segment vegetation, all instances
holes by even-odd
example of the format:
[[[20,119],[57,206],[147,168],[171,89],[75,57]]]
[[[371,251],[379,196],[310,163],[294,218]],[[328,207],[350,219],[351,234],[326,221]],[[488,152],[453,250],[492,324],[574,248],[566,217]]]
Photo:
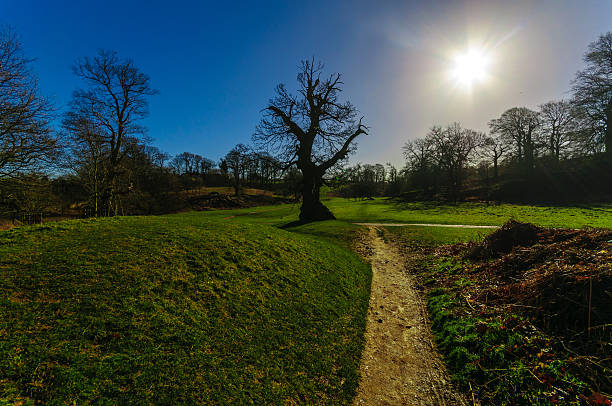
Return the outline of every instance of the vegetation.
[[[380,198],[356,202],[335,198],[325,203],[343,220],[357,222],[422,223],[453,224],[482,225],[501,225],[510,219],[518,219],[545,226],[564,228],[578,228],[586,226],[601,227],[612,227],[612,204],[572,205],[539,205],[493,204],[464,202],[456,204],[449,204],[429,202],[405,202],[398,200]]]
[[[272,99],[260,124],[253,138],[260,146],[273,151],[288,168],[295,165],[301,173],[300,192],[302,199],[300,214],[300,221],[310,221],[334,219],[333,214],[321,203],[320,192],[326,173],[343,161],[354,148],[353,142],[360,134],[367,134],[367,127],[362,124],[362,118],[356,121],[357,109],[349,102],[341,102],[339,98],[343,83],[339,72],[328,77],[323,77],[323,65],[313,59],[302,61],[302,66],[297,78],[299,86],[297,95],[292,95],[281,83],[276,90],[276,97]]]
[[[564,230],[542,229],[528,224],[512,222],[476,243],[437,247],[445,238],[431,238],[426,243],[420,234],[389,228],[386,235],[402,246],[410,248],[410,254],[417,257],[417,277],[427,292],[429,312],[435,337],[454,379],[470,396],[474,396],[485,404],[516,405],[584,404],[593,405],[608,405],[611,387],[609,350],[606,346],[610,338],[609,292],[612,280],[609,241],[612,236],[610,230]],[[467,233],[462,236],[465,241],[473,238]]]
[[[349,404],[355,391],[369,292],[370,268],[347,249],[315,237],[233,219],[221,220],[215,212],[152,217],[131,217],[70,221],[0,232],[0,402],[39,401],[51,404],[94,403],[183,403],[200,404],[223,403],[306,403]],[[340,225],[342,233],[352,233],[356,226]],[[327,234],[336,234],[332,223],[326,224]],[[317,233],[311,226],[305,233]]]
[[[52,128],[52,105],[39,94],[35,77],[28,69],[29,63],[14,33],[5,30],[0,35],[2,119],[0,131],[0,218],[54,216],[71,217],[170,213],[203,206],[188,201],[184,192],[204,187],[232,187],[238,197],[246,187],[255,187],[301,200],[301,220],[320,220],[334,217],[322,202],[321,188],[328,185],[336,196],[359,198],[393,196],[405,201],[455,201],[471,200],[549,204],[553,202],[609,202],[612,171],[610,155],[610,45],[612,33],[603,34],[589,46],[584,58],[585,66],[572,83],[572,99],[545,102],[536,110],[514,106],[489,122],[489,135],[465,128],[458,123],[432,127],[425,137],[410,140],[404,147],[405,166],[401,169],[389,164],[359,164],[346,168],[346,158],[355,148],[355,139],[368,132],[351,103],[339,101],[343,85],[340,73],[325,78],[322,65],[313,60],[304,61],[298,76],[298,91],[295,95],[280,84],[253,136],[253,146],[238,144],[217,162],[194,152],[182,152],[173,157],[153,146],[140,122],[148,113],[148,99],[156,93],[148,76],[131,61],[112,51],[100,51],[96,57],[79,59],[72,68],[83,84],[62,114],[61,132]]]

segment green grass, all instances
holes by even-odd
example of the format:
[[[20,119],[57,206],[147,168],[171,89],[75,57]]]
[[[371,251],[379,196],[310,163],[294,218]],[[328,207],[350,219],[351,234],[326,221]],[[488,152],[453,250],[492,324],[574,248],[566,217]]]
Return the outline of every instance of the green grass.
[[[494,229],[454,228],[409,226],[411,227],[385,227],[386,231],[392,234],[394,238],[398,238],[403,241],[408,241],[425,246],[433,246],[443,244],[452,244],[471,241],[480,241]]]
[[[534,378],[533,370],[539,369],[538,374],[556,379],[572,380],[578,385],[584,385],[565,371],[567,365],[562,361],[557,361],[544,366],[539,357],[550,352],[551,344],[549,339],[532,331],[527,332],[512,326],[520,326],[524,321],[519,315],[507,314],[502,317],[461,317],[454,312],[461,306],[458,294],[442,289],[433,289],[428,292],[427,304],[436,341],[452,374],[452,379],[467,393],[478,390],[479,397],[483,404],[508,405],[551,405],[550,394],[544,394],[543,385]],[[483,387],[469,386],[478,383]]]
[[[488,205],[481,203],[438,204],[433,202],[398,203],[392,200],[381,198],[356,202],[339,198],[334,198],[325,202],[337,218],[347,221],[405,222],[410,223],[464,224],[471,225],[501,225],[511,218],[544,226],[556,227],[579,228],[585,226],[591,226],[612,228],[612,204],[607,204],[584,206],[542,206],[503,204],[495,205]]]
[[[219,404],[350,403],[355,392],[369,292],[370,270],[348,249],[357,228],[352,222],[389,222],[500,225],[510,218],[556,227],[612,226],[612,205],[546,207],[510,205],[401,203],[380,199],[358,202],[335,198],[324,201],[340,220],[280,228],[298,219],[299,205],[295,204],[150,217],[137,217],[65,222],[0,232],[0,403],[44,401],[51,404],[94,403]],[[489,230],[418,227],[387,228],[399,241],[425,246],[481,239]]]
[[[352,233],[356,227],[342,222],[319,223],[291,232],[261,224],[251,224],[239,217],[223,220],[229,211],[150,217],[135,217],[66,222],[0,232],[0,403],[40,401],[51,404],[152,404],[272,404],[295,403],[349,404],[356,389],[369,292],[370,274],[369,267],[344,246],[331,244],[327,238],[313,237],[319,226],[330,238]]]
[[[356,201],[340,198],[330,198],[323,201],[339,220],[347,222],[426,223],[447,224],[486,225],[501,225],[510,219],[533,223],[542,226],[566,228],[580,228],[586,226],[612,228],[612,204],[575,205],[559,206],[502,204],[495,205],[467,202],[455,204],[440,204],[433,202],[414,202],[404,203],[384,198],[377,198],[373,200]],[[299,212],[299,204],[286,204],[284,205],[268,206],[228,211],[210,212],[210,215],[222,217],[233,215],[248,217],[246,221],[279,225],[297,220]]]

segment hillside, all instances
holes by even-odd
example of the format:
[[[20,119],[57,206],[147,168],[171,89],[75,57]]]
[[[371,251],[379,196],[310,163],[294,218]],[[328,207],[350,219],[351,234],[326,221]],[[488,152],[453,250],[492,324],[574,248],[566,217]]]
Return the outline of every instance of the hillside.
[[[261,225],[233,223],[192,213],[157,217],[131,217],[64,222],[0,232],[0,403],[32,400],[58,404],[153,402],[158,404],[263,403],[349,403],[355,392],[369,290],[370,268],[347,249],[316,238]]]

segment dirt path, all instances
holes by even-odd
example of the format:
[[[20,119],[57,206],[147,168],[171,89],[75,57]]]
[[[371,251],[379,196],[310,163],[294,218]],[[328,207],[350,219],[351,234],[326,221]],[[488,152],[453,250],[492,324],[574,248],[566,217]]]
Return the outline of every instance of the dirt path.
[[[369,233],[359,248],[371,261],[373,274],[370,301],[366,329],[366,343],[361,364],[361,378],[354,405],[467,405],[463,397],[454,392],[443,364],[433,344],[425,307],[413,277],[406,270],[405,261],[396,249],[381,238],[376,227],[369,227]]]
[[[415,223],[354,223],[354,224],[371,227],[390,227],[413,226],[436,227],[459,228],[465,228],[488,229],[495,229],[500,228],[499,226],[483,225],[472,225],[450,224],[435,224],[425,223],[421,224]]]

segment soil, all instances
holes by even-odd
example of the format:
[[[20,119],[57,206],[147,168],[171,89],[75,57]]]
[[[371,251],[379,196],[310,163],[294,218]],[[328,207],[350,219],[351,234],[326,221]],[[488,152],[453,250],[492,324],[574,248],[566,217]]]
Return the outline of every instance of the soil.
[[[366,327],[366,343],[362,358],[360,370],[361,377],[354,405],[468,405],[463,396],[454,390],[433,340],[423,299],[410,272],[411,264],[410,258],[402,256],[394,246],[381,238],[377,227],[371,226],[356,249],[371,262],[373,272],[370,301]]]

